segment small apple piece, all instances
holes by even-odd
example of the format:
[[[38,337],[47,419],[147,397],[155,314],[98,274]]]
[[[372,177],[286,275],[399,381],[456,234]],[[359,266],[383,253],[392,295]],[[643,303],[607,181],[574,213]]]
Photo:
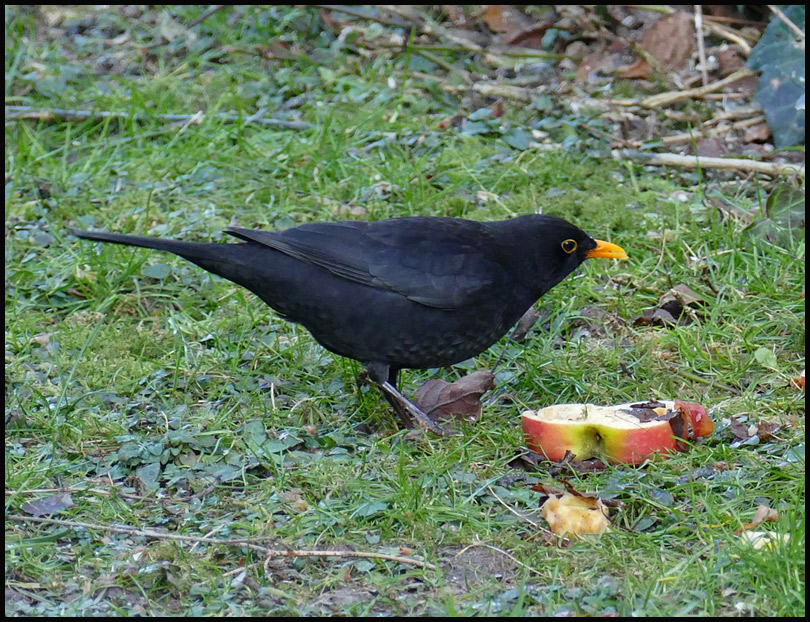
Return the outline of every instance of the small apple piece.
[[[550,495],[547,501],[541,506],[541,515],[547,522],[553,533],[563,536],[569,533],[575,535],[604,533],[609,527],[610,523],[607,517],[607,509],[600,500],[587,497],[573,495],[569,492],[565,492],[561,495]]]
[[[712,420],[709,416],[706,408],[700,404],[693,402],[686,402],[678,400],[674,400],[674,408],[681,412],[685,412],[688,416],[691,428],[691,433],[690,437],[694,438],[710,436],[714,430],[714,424]]]
[[[637,465],[655,453],[670,452],[677,448],[671,425],[667,419],[654,419],[642,422],[637,415],[632,414],[634,409],[628,404],[617,406],[599,406],[588,404],[565,404],[552,406],[536,411],[527,411],[522,414],[523,429],[528,447],[554,461],[560,461],[569,450],[574,456],[574,460],[580,461],[595,457],[606,457],[609,461]]]

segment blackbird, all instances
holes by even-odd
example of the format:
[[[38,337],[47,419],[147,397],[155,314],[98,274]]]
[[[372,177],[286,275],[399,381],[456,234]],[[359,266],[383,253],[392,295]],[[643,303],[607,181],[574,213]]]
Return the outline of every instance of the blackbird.
[[[625,251],[617,245],[593,239],[576,226],[558,217],[534,214],[491,223],[444,217],[405,217],[373,222],[352,221],[307,224],[281,231],[264,231],[230,227],[225,231],[242,242],[233,244],[191,242],[111,233],[71,230],[79,238],[168,251],[252,291],[285,319],[302,324],[324,348],[334,353],[360,361],[407,428],[416,422],[435,433],[446,436],[449,432],[401,394],[397,387],[398,372],[404,368],[432,368],[452,365],[478,354],[496,342],[541,297],[588,258],[627,258]]]

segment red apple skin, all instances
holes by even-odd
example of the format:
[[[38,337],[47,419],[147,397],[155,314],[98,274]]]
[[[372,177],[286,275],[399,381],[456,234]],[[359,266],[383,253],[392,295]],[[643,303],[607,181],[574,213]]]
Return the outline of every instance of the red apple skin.
[[[672,433],[672,429],[669,423],[665,421],[650,422],[637,429],[630,430],[624,429],[615,429],[605,425],[597,426],[604,446],[604,453],[614,462],[635,465],[641,464],[644,460],[657,453],[668,453],[676,451],[676,440]]]
[[[706,408],[698,403],[675,400],[674,403],[675,407],[678,411],[687,413],[690,421],[693,438],[710,436],[714,430],[714,425],[713,421],[709,416]]]
[[[579,424],[574,424],[551,421],[545,421],[523,414],[522,419],[522,425],[527,444],[531,450],[541,454],[551,461],[560,461],[564,458],[567,451],[571,451],[576,460],[584,460],[594,457],[598,442],[598,433],[593,425],[583,423]]]

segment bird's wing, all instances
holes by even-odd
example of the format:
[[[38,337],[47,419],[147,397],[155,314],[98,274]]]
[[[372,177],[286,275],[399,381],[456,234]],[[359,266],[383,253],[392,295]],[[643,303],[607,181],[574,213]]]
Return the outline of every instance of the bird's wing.
[[[335,275],[353,282],[398,293],[418,303],[436,308],[451,309],[481,302],[510,279],[508,272],[499,264],[483,237],[489,233],[472,222],[446,219],[428,219],[403,227],[399,219],[374,223],[348,222],[307,224],[280,232],[268,232],[229,227],[227,232],[239,238],[267,246],[299,260],[324,269]]]

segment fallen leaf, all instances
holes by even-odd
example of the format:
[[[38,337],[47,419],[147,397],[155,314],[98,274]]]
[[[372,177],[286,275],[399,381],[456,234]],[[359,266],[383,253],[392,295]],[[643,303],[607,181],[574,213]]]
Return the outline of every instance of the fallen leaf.
[[[772,350],[768,348],[762,347],[756,350],[753,354],[755,360],[761,364],[762,366],[773,370],[778,371],[778,361],[776,356]]]
[[[694,23],[690,14],[679,10],[660,19],[647,30],[642,38],[641,47],[665,69],[669,71],[675,71],[684,68],[694,52],[695,40]]]
[[[517,342],[521,342],[525,339],[528,332],[541,316],[541,312],[537,311],[534,307],[530,307],[519,320],[511,334],[510,339]]]
[[[68,492],[58,494],[44,497],[22,505],[21,509],[31,515],[38,517],[60,513],[64,510],[74,506],[71,496]]]
[[[793,387],[798,389],[804,392],[805,388],[805,369],[803,369],[799,375],[795,377],[791,378],[790,383]]]
[[[749,439],[749,428],[743,423],[738,420],[732,416],[730,420],[729,428],[736,439],[741,441]]]
[[[770,126],[766,123],[761,123],[754,126],[747,128],[744,133],[744,143],[759,142],[765,142],[770,138],[772,134]]]
[[[779,430],[781,426],[777,423],[771,422],[762,422],[756,424],[756,435],[762,440],[766,440],[772,437],[775,432]]]
[[[759,505],[753,521],[749,523],[743,523],[742,528],[744,530],[750,530],[758,526],[763,522],[768,521],[774,521],[778,520],[778,512],[775,510],[764,505]]]
[[[755,440],[765,440],[769,438],[781,427],[778,423],[770,422],[763,422],[748,424],[741,422],[734,417],[731,417],[729,428],[736,439],[735,444],[740,444]]]
[[[472,422],[477,421],[480,417],[483,407],[480,400],[482,394],[495,386],[494,379],[494,374],[486,370],[478,370],[461,378],[452,384],[440,379],[432,379],[428,381],[417,390],[413,398],[414,403],[427,414],[433,418],[441,421],[454,416],[461,416]]]
[[[533,23],[532,19],[513,5],[486,5],[484,12],[484,21],[488,28],[494,32],[505,33],[512,33],[521,31],[526,28],[530,27]]]
[[[685,284],[678,284],[672,288],[659,299],[657,308],[644,310],[641,315],[634,317],[631,321],[634,326],[645,325],[670,326],[688,323],[696,309],[706,304],[706,301],[694,292]],[[691,313],[685,313],[688,309]]]
[[[630,79],[648,79],[652,74],[652,70],[649,64],[645,58],[639,57],[631,64],[620,68],[616,71],[616,75],[621,78]]]
[[[647,309],[642,312],[642,314],[631,319],[632,326],[673,326],[677,324],[677,320],[672,314],[665,310],[659,309]]]
[[[721,157],[727,154],[727,149],[725,143],[717,137],[711,137],[707,138],[701,139],[697,142],[697,155],[701,157]]]

